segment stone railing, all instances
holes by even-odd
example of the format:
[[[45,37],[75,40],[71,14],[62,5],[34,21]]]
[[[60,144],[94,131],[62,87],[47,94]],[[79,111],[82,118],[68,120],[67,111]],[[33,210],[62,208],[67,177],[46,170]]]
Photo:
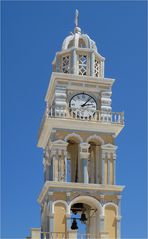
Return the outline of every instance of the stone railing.
[[[98,239],[99,237],[94,236],[96,235],[88,234],[80,234],[76,232],[78,231],[75,231],[71,232],[73,231],[66,233],[59,233],[61,232],[57,233],[51,232],[52,233],[42,232],[41,235],[41,239]]]
[[[41,132],[44,125],[45,120],[49,118],[56,118],[69,119],[84,120],[95,122],[97,122],[109,124],[115,124],[124,125],[124,113],[122,112],[108,112],[96,110],[91,117],[80,117],[79,114],[74,113],[72,109],[70,108],[65,108],[65,109],[61,107],[51,107],[50,109],[46,108],[46,110],[42,120],[39,132],[39,136]]]
[[[76,113],[71,108],[53,107],[52,107],[48,110],[46,110],[46,117],[49,118],[61,118],[70,119],[83,120],[94,121],[106,123],[112,123],[124,125],[124,113],[122,112],[108,112],[96,110],[97,111],[93,112],[92,116],[83,116],[83,112],[87,110],[83,109],[85,110],[81,109],[81,115],[78,111],[78,113]]]

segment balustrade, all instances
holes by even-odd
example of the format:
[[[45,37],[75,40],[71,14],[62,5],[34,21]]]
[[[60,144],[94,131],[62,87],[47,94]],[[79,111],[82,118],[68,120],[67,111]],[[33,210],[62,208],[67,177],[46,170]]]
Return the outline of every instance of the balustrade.
[[[57,107],[51,107],[48,111],[48,115],[46,112],[46,117],[49,118],[62,118],[71,119],[73,118],[79,120],[97,121],[98,122],[108,123],[119,124],[124,125],[124,113],[122,112],[108,112],[96,110],[93,115],[94,116],[87,116],[89,117],[83,116],[82,115],[84,114],[79,115],[79,112],[74,112],[74,109],[69,108],[59,107],[55,106]],[[86,109],[81,109],[81,113],[82,112],[86,111]]]
[[[42,232],[41,235],[41,239],[95,239],[100,238],[95,236],[97,235],[89,234],[82,234],[78,233],[77,232],[76,237],[74,237],[74,233],[72,232],[63,233],[59,232],[60,233],[56,232]]]

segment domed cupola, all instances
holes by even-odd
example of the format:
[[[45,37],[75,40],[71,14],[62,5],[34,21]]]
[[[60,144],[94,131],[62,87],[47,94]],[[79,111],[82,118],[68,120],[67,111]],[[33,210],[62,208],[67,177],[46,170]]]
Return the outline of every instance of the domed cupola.
[[[76,10],[75,19],[75,26],[74,33],[73,33],[65,38],[62,45],[62,49],[61,51],[56,53],[56,56],[53,62],[53,71],[55,72],[59,72],[68,74],[72,74],[79,75],[96,77],[100,78],[104,77],[104,62],[105,58],[100,55],[97,50],[96,44],[87,34],[81,33],[81,29],[78,26],[78,10]]]

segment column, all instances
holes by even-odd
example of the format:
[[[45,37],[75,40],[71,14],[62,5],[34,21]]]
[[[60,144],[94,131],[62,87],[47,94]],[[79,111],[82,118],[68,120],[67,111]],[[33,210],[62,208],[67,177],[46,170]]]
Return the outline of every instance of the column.
[[[67,232],[71,231],[71,221],[70,217],[71,219],[71,214],[67,213],[66,215],[67,227]],[[71,193],[69,192],[66,193],[67,199],[67,204],[70,205],[70,197]]]
[[[121,200],[122,196],[121,195],[117,195],[117,199],[118,209],[118,214],[116,218],[117,226],[117,239],[120,239],[121,237]]]
[[[93,50],[90,54],[90,76],[94,77],[94,65],[95,59],[94,52]]]
[[[100,228],[100,233],[103,232],[104,232],[104,218],[106,218],[102,215],[100,215],[100,226],[99,230]],[[104,195],[103,194],[103,196],[104,196]]]
[[[121,217],[119,215],[117,218],[116,216],[117,229],[117,239],[120,239],[121,237]]]
[[[88,183],[89,182],[88,178],[89,180],[88,175],[88,164],[89,152],[88,154],[89,144],[87,143],[81,143],[80,146],[80,160],[82,161],[83,169],[83,181],[84,183]]]
[[[59,177],[58,172],[58,155],[54,155],[53,158],[53,181],[58,181]]]
[[[67,145],[69,144],[62,140],[58,140],[50,143],[51,155],[53,158],[53,181],[64,181],[66,180],[66,176],[67,168],[66,169],[67,163]]]
[[[75,48],[72,52],[72,64],[71,62],[72,68],[71,66],[72,72],[73,74],[77,74],[77,66],[78,68],[77,64],[78,66],[77,61],[77,57],[76,50]]]
[[[106,157],[104,160],[104,184],[107,184],[108,182],[108,160]]]
[[[59,54],[56,54],[56,72],[60,72],[60,58]]]
[[[67,151],[64,151],[64,167],[65,165],[64,169],[65,167],[64,177],[64,181],[67,182]]]
[[[105,184],[105,164],[104,153],[102,156],[102,163],[101,161],[102,165],[102,170],[101,174],[102,178],[101,183],[104,184]]]
[[[110,156],[108,153],[107,166],[108,169],[107,172],[108,170],[107,175],[108,176],[107,183],[110,184],[111,184],[111,165],[110,160]]]
[[[100,163],[99,152],[99,146],[96,146],[96,180],[95,180],[98,185],[99,183],[100,171],[99,173],[100,170],[100,165],[101,167]]]
[[[116,153],[114,151],[113,156],[113,184],[116,184]]]
[[[83,161],[83,173],[84,183],[88,183],[88,170],[87,166],[88,162],[88,159],[82,159]]]
[[[54,232],[54,216],[52,208],[53,200],[53,192],[48,192],[48,196],[50,196],[48,198],[49,202],[48,200],[49,210],[49,239],[51,235],[50,233]]]
[[[82,171],[83,170],[82,165],[82,161],[80,155],[80,151],[81,149],[79,144],[78,149],[78,182],[81,183],[83,182],[83,178]]]
[[[114,161],[111,157],[110,162],[110,184],[114,184]]]

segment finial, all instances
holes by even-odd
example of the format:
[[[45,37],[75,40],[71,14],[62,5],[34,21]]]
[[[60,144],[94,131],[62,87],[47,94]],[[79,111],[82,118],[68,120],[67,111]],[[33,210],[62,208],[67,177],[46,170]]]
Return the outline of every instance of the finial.
[[[81,30],[78,26],[78,22],[79,12],[76,8],[75,15],[75,27],[74,32],[77,33],[81,34]]]
[[[78,27],[78,22],[79,12],[76,8],[75,15],[75,27]]]

